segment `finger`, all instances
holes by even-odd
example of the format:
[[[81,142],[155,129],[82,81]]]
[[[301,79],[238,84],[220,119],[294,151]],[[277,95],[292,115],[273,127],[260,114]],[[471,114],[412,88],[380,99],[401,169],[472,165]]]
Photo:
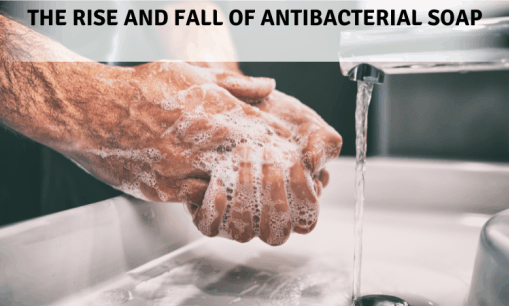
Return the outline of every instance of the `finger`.
[[[318,180],[319,179],[323,187],[326,187],[328,185],[329,181],[329,173],[326,169],[323,169],[319,172],[318,176]]]
[[[288,196],[290,200],[292,212],[292,223],[294,231],[302,234],[309,233],[316,225],[319,209],[319,203],[314,189],[314,185],[309,172],[299,160],[290,169],[289,174],[290,178]]]
[[[265,149],[264,156],[264,163],[262,166],[262,182],[261,199],[262,203],[260,222],[260,239],[268,244],[273,246],[280,245],[287,241],[290,235],[292,227],[291,214],[286,194],[284,175],[283,169],[275,164],[276,158],[274,152],[269,149]]]
[[[179,134],[181,140],[196,148],[198,148],[201,150],[208,150],[218,146],[216,145],[226,140],[229,133],[229,130],[227,126],[215,124],[208,118],[202,117],[204,118],[197,118],[189,120],[183,123],[188,125],[182,130],[183,132]]]
[[[219,233],[219,228],[222,216],[226,207],[226,197],[224,185],[221,180],[217,178],[218,177],[213,175],[204,197],[202,205],[197,209],[195,211],[193,217],[193,221],[197,228],[205,235],[211,237],[217,236]]]
[[[279,136],[283,138],[290,138],[292,135],[291,131],[276,117],[269,113],[265,113],[258,108],[247,104],[241,105],[242,109],[243,109],[245,114],[257,118],[261,118],[268,126],[273,129],[267,129],[267,135],[272,136],[274,133]]]
[[[224,71],[216,74],[216,83],[230,92],[234,96],[243,101],[249,103],[255,103],[260,101],[269,96],[275,88],[276,84],[274,79],[261,77],[250,77],[228,71]]]
[[[314,189],[317,196],[320,197],[322,192],[323,187],[321,181],[319,179],[315,178],[313,179],[314,185]]]
[[[304,156],[306,166],[314,173],[320,169],[326,162],[338,156],[342,145],[342,137],[331,127],[314,111],[293,97],[283,94],[275,89],[268,98],[261,103],[255,106],[263,111],[270,113],[291,124],[297,127],[294,134],[294,140],[299,144],[303,146],[302,152]]]
[[[335,158],[339,155],[342,145],[342,137],[335,131],[332,129],[320,128],[311,132],[307,138],[307,143],[302,151],[303,156],[303,160],[307,168],[313,173],[318,171],[329,161]]]
[[[234,191],[227,188],[228,195],[232,201],[231,221],[228,228],[233,239],[240,242],[248,242],[255,236],[255,232],[258,228],[258,224],[255,211],[258,207],[256,192],[257,187],[253,179],[253,167],[252,162],[253,158],[250,147],[243,145],[236,148],[234,153],[238,161],[238,173],[237,180]]]
[[[236,73],[228,70],[204,68],[187,64],[182,68],[191,70],[186,76],[196,83],[210,82],[214,82],[219,86],[229,91],[232,95],[245,102],[252,103],[258,102],[268,97],[275,88],[276,84],[274,79],[261,77],[251,77],[245,76],[240,73]]]
[[[191,178],[193,179],[186,179],[178,181],[177,185],[179,188],[178,196],[178,200],[185,204],[191,214],[194,214],[197,209],[202,206],[202,205],[209,183],[207,180],[201,179]]]
[[[144,197],[149,200],[151,201],[158,202],[164,202],[159,196],[157,191],[156,188],[153,187],[143,182],[139,182],[140,186],[140,190]]]
[[[295,98],[278,91],[279,90],[274,90],[267,99],[264,99],[263,102],[256,105],[260,110],[273,114],[285,121],[299,126],[308,122],[313,122],[318,125],[327,124],[316,112]]]

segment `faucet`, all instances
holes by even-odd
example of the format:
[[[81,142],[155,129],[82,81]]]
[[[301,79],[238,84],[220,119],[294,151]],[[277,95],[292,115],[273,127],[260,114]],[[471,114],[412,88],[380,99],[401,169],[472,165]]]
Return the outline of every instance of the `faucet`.
[[[386,74],[402,74],[479,71],[488,70],[509,70],[509,17],[482,20],[474,25],[447,26],[435,27],[431,26],[421,27],[392,27],[376,30],[341,32],[339,57],[341,72],[351,80],[382,84]]]

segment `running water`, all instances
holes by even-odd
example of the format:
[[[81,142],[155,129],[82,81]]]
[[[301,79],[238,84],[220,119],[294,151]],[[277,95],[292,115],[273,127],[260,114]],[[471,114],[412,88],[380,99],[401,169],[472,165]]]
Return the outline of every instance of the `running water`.
[[[367,129],[367,119],[368,109],[374,85],[373,83],[367,83],[359,81],[358,86],[355,117],[356,133],[356,163],[355,186],[355,197],[356,201],[355,212],[354,235],[354,260],[353,283],[353,290],[352,297],[353,301],[360,297],[360,280],[361,272],[362,250],[362,234],[363,222],[364,200],[365,168]]]

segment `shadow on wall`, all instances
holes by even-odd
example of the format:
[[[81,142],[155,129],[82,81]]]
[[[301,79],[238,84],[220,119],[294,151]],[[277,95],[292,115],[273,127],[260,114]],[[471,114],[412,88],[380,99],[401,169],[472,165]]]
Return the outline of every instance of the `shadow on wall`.
[[[62,155],[46,147],[10,130],[0,127],[0,226],[32,218],[99,201],[116,196],[122,193],[99,181],[88,174]]]

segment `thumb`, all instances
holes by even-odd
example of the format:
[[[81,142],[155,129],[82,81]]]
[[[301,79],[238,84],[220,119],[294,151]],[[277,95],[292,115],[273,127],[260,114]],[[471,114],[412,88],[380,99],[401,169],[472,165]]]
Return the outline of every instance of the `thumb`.
[[[243,75],[236,65],[228,65],[225,63],[214,64],[214,63],[193,62],[191,63],[186,63],[199,75],[209,81],[215,82],[219,86],[229,91],[235,97],[247,103],[256,103],[268,97],[275,88],[276,84],[275,80],[271,78],[259,77],[251,77]]]
[[[223,71],[223,72],[216,74],[216,83],[230,92],[234,96],[247,103],[255,103],[260,101],[269,96],[275,88],[276,84],[275,80],[271,78],[259,77],[251,77],[229,71]]]

